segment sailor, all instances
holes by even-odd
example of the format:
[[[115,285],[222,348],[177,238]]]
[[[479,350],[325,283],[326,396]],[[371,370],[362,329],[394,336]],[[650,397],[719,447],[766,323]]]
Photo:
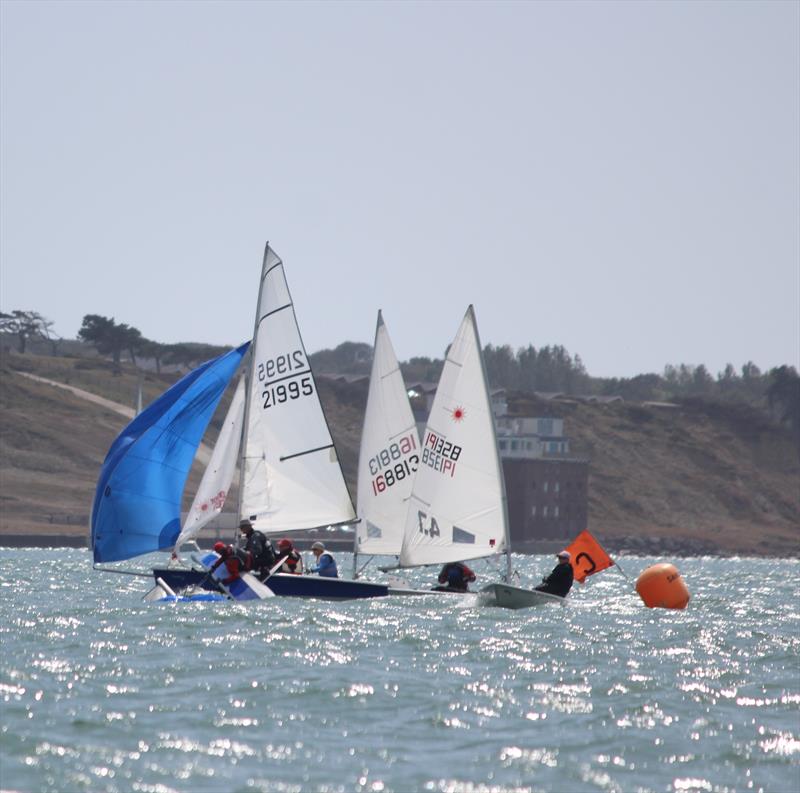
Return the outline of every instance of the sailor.
[[[571,555],[567,550],[562,550],[557,555],[558,563],[549,576],[543,578],[543,583],[538,586],[534,587],[535,590],[556,595],[562,597],[566,597],[572,587],[574,576],[574,572],[571,563]]]
[[[283,561],[279,572],[298,574],[303,573],[303,567],[302,558],[299,553],[295,549],[291,540],[284,538],[279,541],[277,545],[278,549],[278,556],[276,561]]]
[[[212,549],[220,556],[210,567],[209,573],[213,573],[219,567],[224,564],[229,575],[220,581],[227,586],[240,577],[240,572],[242,564],[234,549],[231,545],[226,545],[221,542],[216,542]]]
[[[475,573],[466,565],[462,562],[452,562],[444,565],[438,576],[439,585],[432,588],[435,591],[445,591],[468,592],[468,583],[476,581]]]
[[[325,546],[322,542],[317,541],[312,544],[311,549],[315,556],[317,564],[309,568],[307,572],[316,573],[322,577],[338,578],[338,571],[335,559],[330,552],[326,551]]]
[[[250,520],[244,519],[239,523],[239,529],[246,541],[243,549],[244,557],[243,561],[246,570],[252,570],[261,575],[267,574],[277,560],[275,552],[271,542],[262,532],[255,530]]]

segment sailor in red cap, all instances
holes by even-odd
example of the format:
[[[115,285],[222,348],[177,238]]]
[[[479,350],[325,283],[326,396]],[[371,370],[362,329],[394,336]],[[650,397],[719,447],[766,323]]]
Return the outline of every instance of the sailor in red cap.
[[[226,578],[222,579],[223,584],[228,585],[240,577],[241,563],[240,559],[236,555],[232,545],[226,545],[221,542],[217,542],[213,547],[214,551],[219,554],[219,558],[211,565],[210,572],[212,573],[220,566],[224,563],[228,574]]]
[[[282,561],[283,563],[279,571],[287,573],[300,574],[303,572],[303,565],[302,558],[293,545],[290,539],[284,538],[277,543],[278,557],[278,561]]]

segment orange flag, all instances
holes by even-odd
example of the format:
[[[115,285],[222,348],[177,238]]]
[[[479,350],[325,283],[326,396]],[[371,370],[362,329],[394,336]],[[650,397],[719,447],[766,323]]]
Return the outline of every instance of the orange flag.
[[[614,562],[590,533],[584,529],[566,549],[571,555],[571,562],[574,572],[574,578],[581,583],[589,576],[613,566]]]

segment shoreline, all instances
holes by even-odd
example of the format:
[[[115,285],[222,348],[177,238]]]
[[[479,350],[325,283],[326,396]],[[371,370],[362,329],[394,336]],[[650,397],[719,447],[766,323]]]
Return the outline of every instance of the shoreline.
[[[788,559],[800,557],[800,551],[790,555],[766,554],[752,554],[744,555],[726,551],[712,551],[706,541],[676,541],[670,538],[646,537],[627,537],[623,538],[603,538],[602,546],[613,556],[627,557],[663,556],[667,557],[762,558]],[[89,535],[0,533],[0,548],[31,549],[82,548],[89,550]],[[294,545],[301,551],[309,551],[312,543],[321,539],[329,550],[336,552],[353,552],[353,539],[349,537],[330,538],[306,535],[293,538]],[[548,555],[557,553],[569,541],[561,540],[543,540],[512,548],[512,553],[527,555]],[[214,531],[200,534],[200,546],[211,548],[216,541],[230,542],[232,538],[227,533]]]

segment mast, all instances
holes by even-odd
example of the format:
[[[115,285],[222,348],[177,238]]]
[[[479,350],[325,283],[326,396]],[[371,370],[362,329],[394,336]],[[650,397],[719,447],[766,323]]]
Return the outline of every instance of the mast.
[[[370,376],[370,384],[371,384],[374,371],[379,329],[383,323],[382,313],[379,308],[376,324],[373,347],[373,358]],[[354,532],[353,553],[353,580],[357,579],[358,575],[358,542],[359,538],[357,528]],[[366,423],[367,416],[365,410],[365,417],[362,426],[362,440],[363,438],[363,433]],[[361,454],[363,453],[360,449],[359,460],[359,469],[361,465]]]
[[[512,573],[512,567],[507,500],[502,462],[499,450],[496,428],[496,424],[489,385],[482,348],[473,306],[470,303],[469,310],[478,347],[479,357],[483,374],[483,378],[486,388],[490,411],[491,424],[499,469],[499,474],[502,497],[502,505],[506,562],[506,581],[510,582]]]
[[[239,466],[239,479],[237,513],[237,522],[242,519],[243,486],[244,482],[247,430],[249,425],[251,394],[255,362],[254,353],[255,343],[260,319],[259,315],[268,257],[270,249],[268,240],[265,245],[254,322],[254,326],[248,353],[248,363],[245,369],[245,387],[246,391],[243,422],[240,443]]]

